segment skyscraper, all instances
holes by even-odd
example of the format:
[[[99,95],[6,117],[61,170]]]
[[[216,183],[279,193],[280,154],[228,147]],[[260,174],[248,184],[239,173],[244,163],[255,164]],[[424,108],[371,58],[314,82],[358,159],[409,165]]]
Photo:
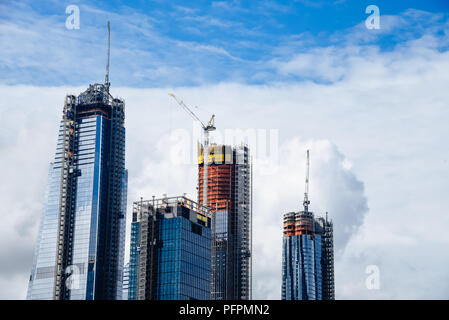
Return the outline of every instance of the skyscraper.
[[[174,197],[134,202],[130,250],[128,300],[210,300],[211,258],[211,240],[210,219],[205,211],[195,202],[185,197]]]
[[[313,213],[309,211],[308,187],[309,179],[309,151],[307,151],[307,167],[305,192],[303,204],[305,210],[297,212],[291,212],[284,214],[284,229],[282,259],[282,300],[331,300],[335,299],[334,280],[333,235],[333,223],[326,218],[315,218]]]
[[[215,300],[247,300],[251,299],[252,262],[251,258],[252,244],[252,177],[249,148],[243,145],[236,147],[225,145],[211,145],[209,149],[208,170],[208,206],[211,212],[213,236],[212,251],[212,279],[211,298]],[[203,205],[203,172],[204,167],[202,146],[200,146],[199,154],[198,193],[199,204]]]
[[[58,300],[73,299],[121,299],[126,215],[127,173],[125,166],[125,141],[124,112],[125,104],[122,99],[112,97],[109,91],[109,36],[108,39],[108,62],[105,83],[91,85],[79,95],[66,95],[62,119],[60,124],[55,157],[49,168],[45,207],[41,220],[27,295],[27,299],[54,299]]]

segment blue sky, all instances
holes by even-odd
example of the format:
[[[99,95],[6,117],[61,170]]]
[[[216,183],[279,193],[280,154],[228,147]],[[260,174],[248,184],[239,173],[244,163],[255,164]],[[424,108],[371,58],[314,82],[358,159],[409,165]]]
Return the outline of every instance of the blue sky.
[[[0,82],[4,84],[29,84],[45,86],[78,85],[99,81],[103,78],[105,58],[106,20],[112,20],[111,82],[116,86],[142,87],[187,86],[231,81],[254,84],[308,80],[325,81],[321,78],[311,75],[283,73],[277,68],[280,63],[290,60],[295,55],[322,47],[375,46],[380,50],[391,50],[408,40],[420,37],[431,29],[437,37],[442,33],[441,24],[448,19],[449,2],[445,0],[413,1],[359,1],[355,0],[319,1],[302,0],[292,1],[191,1],[152,1],[7,1],[0,5],[0,39],[3,49],[0,55]],[[364,10],[370,3],[379,6],[381,17],[381,30],[367,30],[363,23],[368,16]],[[80,30],[68,30],[64,27],[67,15],[64,10],[70,3],[80,7]],[[442,45],[442,50],[447,49],[447,45]]]

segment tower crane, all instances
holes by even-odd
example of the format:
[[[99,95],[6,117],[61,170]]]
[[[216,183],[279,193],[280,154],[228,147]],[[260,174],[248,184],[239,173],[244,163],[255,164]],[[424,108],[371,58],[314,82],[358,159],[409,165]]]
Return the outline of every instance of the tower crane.
[[[209,144],[209,132],[217,129],[214,125],[214,121],[215,115],[213,114],[210,119],[208,123],[205,125],[191,109],[181,100],[172,93],[169,93],[170,96],[174,98],[177,103],[189,114],[192,118],[200,123],[204,132],[203,157],[203,177],[204,175],[203,182],[203,206],[207,208],[208,206],[208,172]]]
[[[309,198],[308,200],[309,186],[309,168],[310,164],[309,157],[309,150],[307,150],[307,158],[306,169],[305,188],[304,199],[303,204],[305,213],[306,212],[308,212],[308,207],[310,203]]]

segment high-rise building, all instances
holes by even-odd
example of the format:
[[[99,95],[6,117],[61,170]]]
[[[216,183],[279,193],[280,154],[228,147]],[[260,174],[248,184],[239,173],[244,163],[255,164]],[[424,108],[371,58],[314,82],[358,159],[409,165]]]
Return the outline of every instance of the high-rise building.
[[[308,187],[309,177],[309,151],[307,151],[307,169],[305,194],[303,204],[305,210],[297,212],[291,212],[284,214],[284,227],[282,261],[282,300],[335,300],[334,279],[333,234],[333,222],[329,221],[326,212],[326,218],[315,218],[313,213],[309,211]]]
[[[211,239],[210,220],[206,211],[195,202],[183,196],[134,202],[131,234],[128,300],[210,300],[211,260]]]
[[[209,146],[207,203],[212,219],[212,265],[211,298],[215,300],[247,300],[251,299],[252,262],[251,258],[252,244],[252,174],[249,148],[243,145],[236,147],[225,145],[214,145]],[[201,206],[204,202],[203,197],[204,166],[202,145],[199,152],[198,195],[198,201]]]
[[[27,295],[27,299],[54,299],[58,300],[71,299],[121,299],[126,215],[127,173],[125,169],[125,102],[121,99],[112,97],[109,91],[110,84],[107,70],[105,83],[90,85],[87,90],[77,96],[73,95],[66,95],[59,131],[54,161],[50,165],[45,206],[41,220]]]

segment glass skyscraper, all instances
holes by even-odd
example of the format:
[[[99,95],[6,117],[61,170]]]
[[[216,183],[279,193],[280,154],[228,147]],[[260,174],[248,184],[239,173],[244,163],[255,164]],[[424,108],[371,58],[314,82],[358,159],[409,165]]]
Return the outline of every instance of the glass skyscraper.
[[[282,268],[282,300],[334,300],[334,295],[333,245],[332,236],[332,222],[322,218],[315,219],[311,212],[300,211],[288,213],[284,215],[284,228]]]
[[[73,299],[91,300],[96,299],[121,299],[126,216],[127,174],[125,167],[125,105],[123,99],[113,98],[109,92],[109,83],[90,85],[87,90],[78,96],[70,95],[66,96],[62,120],[60,124],[54,161],[50,164],[44,210],[41,220],[27,295],[27,299],[54,299],[58,300]]]
[[[291,212],[284,214],[284,228],[282,258],[282,300],[335,300],[334,277],[333,234],[333,223],[326,218],[315,218],[313,213],[309,211],[308,188],[309,176],[309,152],[307,152],[307,162],[306,189],[303,205],[305,210],[297,212]]]
[[[134,202],[131,236],[129,272],[128,300],[205,300],[210,299],[211,264],[211,239],[210,220],[205,211],[194,202],[184,197],[173,197]]]

